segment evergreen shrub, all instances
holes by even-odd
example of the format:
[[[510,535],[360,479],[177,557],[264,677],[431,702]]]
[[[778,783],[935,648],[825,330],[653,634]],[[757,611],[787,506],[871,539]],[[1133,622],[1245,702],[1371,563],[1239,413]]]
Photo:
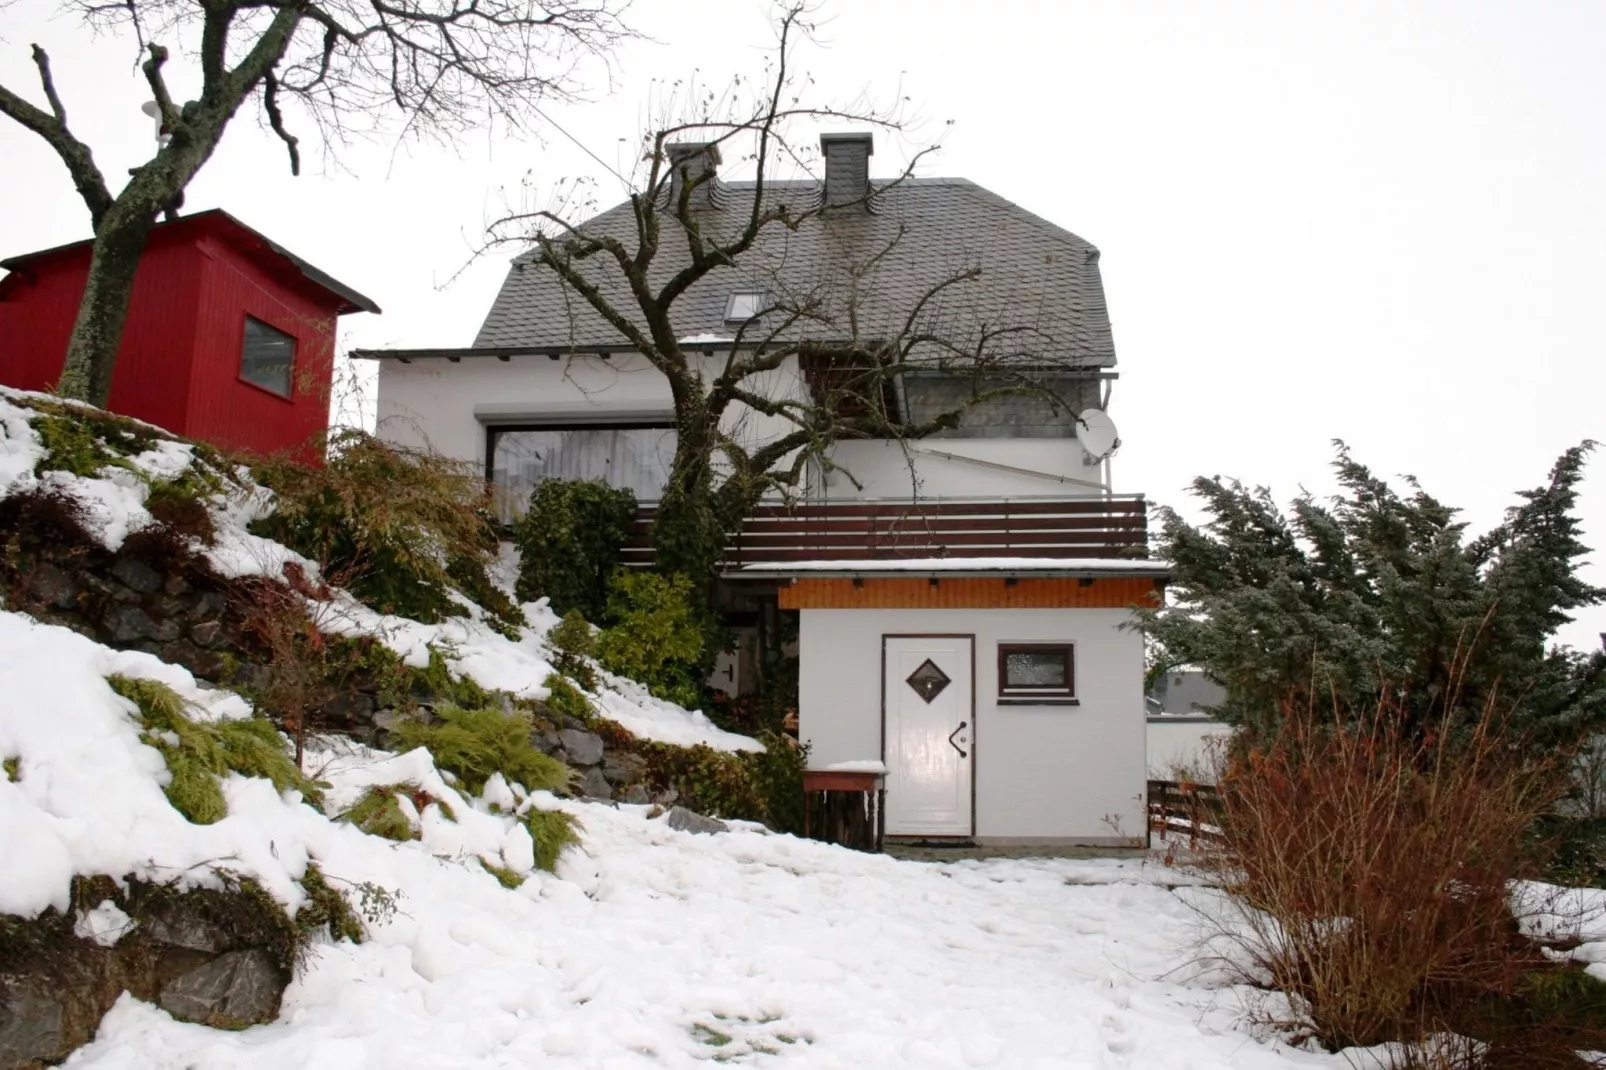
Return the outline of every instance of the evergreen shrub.
[[[609,579],[620,561],[620,550],[628,539],[638,503],[630,490],[611,487],[600,480],[572,480],[550,479],[540,482],[532,493],[527,510],[516,526],[515,541],[520,554],[520,570],[516,591],[521,602],[548,596],[552,608],[561,615],[578,610],[588,620],[601,620],[605,609]]]

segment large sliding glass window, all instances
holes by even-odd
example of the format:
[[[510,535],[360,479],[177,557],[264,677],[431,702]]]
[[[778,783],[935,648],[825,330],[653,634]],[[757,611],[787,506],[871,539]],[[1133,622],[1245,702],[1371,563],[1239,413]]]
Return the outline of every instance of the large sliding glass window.
[[[640,501],[657,501],[667,482],[678,437],[672,426],[585,425],[581,426],[499,427],[490,428],[490,477],[498,492],[499,508],[505,520],[524,512],[532,489],[544,479],[599,479],[612,486],[632,490]]]

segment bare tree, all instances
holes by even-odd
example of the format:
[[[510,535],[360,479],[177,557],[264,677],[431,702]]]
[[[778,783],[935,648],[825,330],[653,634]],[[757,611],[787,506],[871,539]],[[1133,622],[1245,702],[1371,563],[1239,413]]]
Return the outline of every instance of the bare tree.
[[[89,146],[73,134],[46,52],[36,44],[31,50],[47,106],[42,108],[0,85],[0,112],[43,139],[60,157],[91,215],[94,242],[88,279],[73,329],[59,390],[67,396],[105,404],[139,256],[158,214],[176,212],[187,184],[207,161],[239,109],[250,102],[287,150],[292,173],[300,173],[301,143],[286,116],[308,122],[329,146],[393,108],[410,134],[448,136],[497,117],[518,126],[537,101],[574,98],[579,89],[575,65],[586,55],[607,55],[629,32],[617,17],[618,0],[64,0],[62,8],[98,30],[131,31],[141,50],[143,74],[157,108],[162,134],[158,151],[114,195]],[[170,55],[165,38],[199,66],[202,86],[196,100],[174,101],[165,74]]]
[[[803,278],[788,263],[788,242],[820,217],[845,221],[887,205],[936,145],[916,149],[899,175],[846,200],[821,196],[819,184],[781,181],[780,172],[810,171],[815,156],[803,139],[820,122],[847,125],[909,138],[914,128],[901,101],[884,108],[864,98],[846,106],[816,105],[806,99],[813,80],[795,70],[794,48],[812,34],[812,8],[796,3],[778,14],[776,47],[761,80],[736,81],[721,94],[683,86],[677,114],[643,136],[638,163],[628,182],[628,209],[584,222],[575,216],[592,206],[569,183],[543,208],[511,211],[490,225],[488,247],[508,243],[529,247],[517,264],[553,274],[573,307],[574,354],[584,355],[579,322],[600,319],[669,381],[678,437],[671,475],[662,497],[654,536],[661,568],[705,577],[717,563],[725,539],[768,493],[793,494],[803,487],[811,467],[831,469],[832,446],[845,439],[875,438],[907,443],[958,425],[967,410],[1006,394],[1038,394],[1059,410],[1074,409],[1051,386],[1085,369],[1055,345],[1028,297],[988,319],[961,295],[984,277],[976,258],[956,257],[940,278],[911,293],[889,294],[884,284],[908,251],[902,225],[866,241],[845,222],[827,273]],[[674,320],[696,284],[718,270],[759,286],[765,300],[720,348],[729,354],[722,367],[707,363],[710,339],[678,336]],[[962,385],[947,404],[915,417],[897,399],[900,379],[934,372]],[[724,157],[741,161],[753,174],[738,193],[716,181],[715,167]],[[777,371],[795,362],[810,383],[803,393],[771,390]],[[757,414],[785,430],[761,436],[747,433],[747,417]]]

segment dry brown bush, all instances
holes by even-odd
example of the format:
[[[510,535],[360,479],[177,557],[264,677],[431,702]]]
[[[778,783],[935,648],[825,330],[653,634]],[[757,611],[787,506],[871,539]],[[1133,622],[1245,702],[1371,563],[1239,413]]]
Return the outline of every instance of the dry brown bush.
[[[1220,781],[1222,840],[1205,847],[1200,864],[1218,880],[1227,895],[1206,909],[1214,938],[1227,940],[1245,979],[1286,994],[1286,1010],[1261,1010],[1266,1025],[1314,1037],[1331,1050],[1399,1041],[1390,1060],[1395,1067],[1535,1067],[1580,1065],[1576,1050],[1606,1048],[1606,986],[1551,958],[1523,934],[1512,908],[1512,883],[1539,872],[1547,848],[1532,831],[1568,789],[1566,755],[1542,757],[1507,729],[1492,702],[1471,725],[1451,733],[1449,717],[1427,734],[1411,733],[1403,706],[1389,698],[1373,709],[1321,716],[1309,702],[1285,703],[1280,729],[1231,755]]]

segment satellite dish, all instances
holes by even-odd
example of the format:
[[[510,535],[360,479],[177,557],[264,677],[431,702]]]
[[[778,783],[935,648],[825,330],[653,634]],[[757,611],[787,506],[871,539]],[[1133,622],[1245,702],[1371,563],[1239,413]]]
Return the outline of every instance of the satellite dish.
[[[1120,443],[1115,424],[1105,412],[1096,408],[1090,408],[1080,413],[1075,428],[1075,436],[1085,451],[1097,461],[1102,460],[1114,451]]]

